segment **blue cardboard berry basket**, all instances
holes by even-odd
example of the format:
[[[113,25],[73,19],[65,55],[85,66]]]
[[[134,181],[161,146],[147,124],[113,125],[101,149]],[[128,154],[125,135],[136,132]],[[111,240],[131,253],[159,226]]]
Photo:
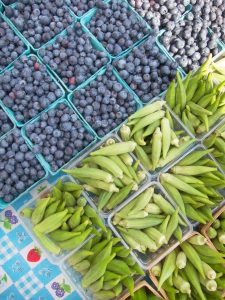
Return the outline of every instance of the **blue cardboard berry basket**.
[[[133,43],[133,45],[123,51],[118,55],[115,56],[115,55],[110,54],[108,50],[102,45],[107,52],[109,57],[112,59],[114,59],[124,54],[135,46],[139,45],[149,34],[152,30],[151,26],[145,21],[127,1],[122,1],[125,2],[126,2],[128,10],[131,10],[136,17],[138,22],[141,23],[141,22],[144,23],[147,28],[149,32],[149,33],[145,35],[142,39],[137,41]],[[97,13],[97,8],[94,8],[86,14],[81,18],[81,23],[84,27],[85,31],[89,33],[92,37],[94,39],[99,43],[100,43],[94,35],[87,27],[87,25],[95,14]],[[104,2],[108,3],[113,0],[105,0]],[[116,0],[119,1],[121,2],[121,0]]]
[[[49,41],[44,44],[39,48],[35,48],[29,41],[9,18],[5,16],[7,20],[7,23],[11,25],[11,27],[13,27],[16,32],[21,38],[28,47],[33,50],[34,53],[38,53],[36,52],[42,47],[48,43],[53,39],[56,37],[52,37]],[[72,18],[72,21],[67,27],[73,23],[74,21],[74,15],[68,6],[66,4],[66,7],[68,11]],[[17,2],[15,3],[10,5],[11,8],[16,9],[17,3]],[[56,36],[60,34],[59,32]],[[64,31],[66,29],[65,27]]]
[[[167,91],[162,91],[159,95],[155,96],[152,98],[147,102],[142,101],[142,100],[137,94],[120,75],[119,71],[117,69],[115,65],[115,72],[121,79],[121,84],[123,81],[123,85],[127,88],[127,90],[134,94],[139,101],[142,105],[146,105],[147,104],[151,101],[153,101],[155,97],[162,97],[165,93]],[[127,52],[125,55],[120,56],[116,59],[113,61],[115,62],[119,60],[128,56],[133,50],[134,49],[141,46],[142,45],[148,40],[148,37],[147,37],[138,45],[128,51]],[[175,61],[169,54],[168,52],[164,51],[165,50],[161,48],[156,38],[156,42],[155,43],[157,48],[158,46],[160,53],[167,57],[167,59],[171,61]],[[185,74],[182,68],[178,67],[177,70],[180,74],[183,79],[185,76]]]
[[[97,140],[97,138],[95,134],[88,124],[79,116],[78,115],[78,119],[86,130],[88,132],[93,136],[93,141],[86,147],[74,156],[72,157],[70,161],[65,163],[61,168],[54,172],[51,168],[50,164],[45,160],[44,156],[40,153],[36,154],[41,162],[46,169],[48,170],[49,174],[54,175],[58,174],[65,166],[66,165],[75,158],[78,158],[95,144]],[[29,138],[26,132],[26,127],[27,125],[32,124],[33,124],[38,121],[39,121],[41,113],[34,119],[33,119],[26,124],[26,126],[24,126],[23,127],[21,131],[23,137],[29,145],[31,149],[35,146],[34,145]],[[53,109],[57,109],[57,106],[62,103],[69,107],[70,108],[76,113],[73,108],[71,104],[65,99],[59,99],[59,100],[55,102],[42,112],[48,112],[48,111]]]
[[[0,105],[1,103],[4,107],[7,113],[16,125],[16,126],[21,127],[25,125],[26,123],[30,121],[30,120],[24,123],[24,122],[19,121],[16,119],[14,111],[9,108],[5,105],[4,106],[3,100],[0,99]],[[59,99],[64,98],[65,94],[65,92],[57,80],[52,75],[46,67],[46,71],[51,78],[60,89],[62,93],[61,97]],[[34,57],[36,58],[38,63],[41,64],[42,64],[41,60],[35,55],[33,54],[29,54],[29,52],[28,52],[23,55],[25,55],[29,58],[33,56]],[[7,71],[11,71],[14,67],[13,64],[12,66],[7,68]],[[0,74],[0,76],[4,76],[4,72],[3,74]],[[56,99],[53,103],[57,101],[58,99]],[[42,112],[40,111],[37,115],[38,115]],[[31,121],[33,119],[32,117]]]
[[[0,139],[4,137],[7,133],[11,132],[16,126],[13,120],[9,114],[8,114],[6,109],[4,105],[4,104],[1,103],[1,100],[0,103],[0,109],[4,111],[8,118],[10,123],[11,123],[11,127],[9,131],[3,134],[0,133]]]
[[[120,76],[116,71],[114,67],[112,71],[112,72],[115,76],[117,80],[123,87],[126,90],[132,95],[136,103],[136,110],[137,110],[142,107],[142,104],[138,98],[131,90],[127,89],[127,87],[124,83],[124,82]],[[75,91],[79,91],[86,88],[90,82],[95,80],[98,76],[100,76],[104,75],[107,69],[107,67],[104,67],[97,73],[95,75],[92,79],[92,80],[89,81],[80,86],[79,88],[75,89]],[[68,95],[68,99],[71,104],[79,116],[85,119],[83,115],[80,113],[78,109],[75,105],[72,100],[73,96],[73,92]],[[120,123],[118,126],[114,128],[106,134],[107,136],[114,132],[116,132],[121,125]],[[93,128],[91,123],[89,125],[95,133],[99,140],[101,140],[103,137],[97,135],[97,134]],[[87,120],[86,122],[88,123]]]
[[[24,41],[21,36],[15,28],[9,21],[1,11],[3,11],[3,4],[2,7],[0,2],[0,19],[3,19],[8,25],[15,35],[19,36],[20,40],[22,40],[22,41],[24,45],[24,52],[22,53],[14,60],[3,69],[0,69],[0,75],[6,70],[10,68],[14,63],[14,62],[18,60],[21,56],[26,55],[31,52],[29,47]]]
[[[14,200],[9,203],[5,202],[1,197],[0,199],[0,211],[4,209],[9,205],[10,205],[20,198],[22,196],[26,194],[33,189],[42,182],[48,177],[48,172],[47,170],[41,161],[38,155],[35,155],[35,156],[45,172],[45,176],[38,181],[33,184],[33,185],[29,187],[23,192],[17,196]],[[0,138],[0,141],[4,139],[4,138],[12,133],[15,129],[10,130],[7,134]],[[32,150],[30,146],[27,142],[26,139],[24,139],[29,149]],[[20,131],[21,136],[23,137],[22,133]]]
[[[59,34],[53,39],[49,42],[39,49],[38,54],[39,59],[44,63],[43,61],[43,57],[40,55],[40,51],[41,49],[45,49],[49,46],[48,45],[54,44],[57,40],[58,37],[61,36],[63,37],[67,35],[67,30],[65,29],[64,31]],[[59,81],[66,91],[70,93],[74,91],[74,90],[69,89],[68,87],[63,81],[60,76],[60,74],[57,74],[57,71],[54,71],[49,64],[46,64],[46,65],[50,71],[57,79]],[[98,51],[102,51],[106,53],[107,55],[107,53],[103,46],[94,38],[88,33],[88,36],[92,45],[93,49]],[[94,74],[93,74],[88,78],[81,84],[75,88],[75,89],[89,82],[94,78],[95,78],[95,75],[99,72],[105,67],[103,66]],[[75,24],[68,26],[74,29]],[[82,29],[85,34],[85,32],[84,27],[82,25]],[[108,58],[108,63],[110,63],[110,58]]]

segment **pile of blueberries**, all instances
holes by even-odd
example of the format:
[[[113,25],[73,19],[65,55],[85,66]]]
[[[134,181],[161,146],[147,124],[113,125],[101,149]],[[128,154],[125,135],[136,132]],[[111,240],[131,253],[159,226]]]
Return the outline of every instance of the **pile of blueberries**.
[[[94,7],[95,7],[96,0],[68,0],[67,3],[72,11],[74,12],[77,17],[81,17],[87,12]]]
[[[76,24],[76,25],[72,27],[68,27],[66,31],[66,35],[59,35],[53,44],[49,44],[46,48],[39,49],[39,53],[43,58],[44,63],[49,65],[59,76],[70,90],[72,90],[98,71],[100,68],[106,64],[108,60],[106,52],[97,50],[92,46],[90,38],[87,34],[83,32],[80,22]]]
[[[0,137],[4,134],[6,133],[13,128],[13,125],[11,121],[3,109],[0,108]]]
[[[74,104],[79,111],[100,137],[101,137],[108,133],[113,129],[123,122],[128,116],[135,112],[136,108],[136,103],[133,96],[120,84],[112,71],[114,69],[110,64],[103,75],[99,75],[95,80],[91,81],[88,85],[81,89],[74,92],[72,100]]]
[[[23,56],[15,62],[14,66],[11,70],[7,70],[0,78],[0,98],[7,107],[11,109],[14,113],[17,121],[24,123],[36,116],[40,112],[49,106],[53,102],[62,96],[63,92],[50,76],[47,72],[45,65],[39,63],[36,56],[32,55],[33,56]]]
[[[171,81],[175,77],[178,65],[177,63],[170,60],[163,54],[161,53],[159,49],[155,43],[155,37],[151,34],[148,39],[141,46],[133,48],[133,50],[127,55],[119,60],[114,61],[114,65],[119,72],[120,75],[135,92],[143,102],[148,102],[152,98],[159,95],[162,92],[166,90],[168,86]]]
[[[28,147],[23,138],[22,138],[18,129],[13,130],[13,131],[0,141],[0,199],[2,199],[6,202],[10,202],[20,194],[30,187],[39,180],[45,176],[45,172],[43,168],[35,156],[32,152]]]
[[[41,0],[37,1],[31,0],[21,0],[17,3],[15,9],[8,6],[5,9],[5,13],[8,18],[14,23],[18,30],[22,32],[24,36],[30,43],[33,47],[38,48],[50,40],[59,33],[63,31],[67,26],[73,22],[72,16],[70,14],[67,6],[65,5],[64,0],[47,0],[49,1]]]
[[[37,121],[30,123],[25,127],[27,135],[35,147],[33,149],[34,153],[41,153],[50,166],[52,171],[55,172],[87,146],[94,140],[93,136],[87,131],[73,110],[67,105],[63,103],[59,103],[56,108],[52,108],[46,112],[42,113]]]
[[[187,6],[189,5],[191,0],[135,0],[129,0],[129,2],[146,21],[150,24],[152,28],[158,31],[161,29],[173,30],[177,21],[181,18],[185,11]]]
[[[202,18],[208,27],[209,26],[213,31],[213,32],[217,34],[219,38],[221,38],[224,42],[225,40],[225,4],[224,0],[206,0],[202,1],[196,0],[191,0],[191,3],[193,7],[192,11],[196,18]]]
[[[118,0],[112,0],[108,3],[103,2],[102,0],[98,0],[96,3],[98,10],[91,19],[89,23],[87,23],[87,27],[91,32],[103,45],[107,50],[111,54],[115,56],[126,50],[149,33],[149,30],[144,21],[138,18],[136,14],[128,7],[126,1]]]
[[[203,20],[196,16],[191,12],[189,12],[184,20],[180,21],[173,30],[164,33],[160,40],[165,47],[170,53],[181,67],[187,72],[191,70],[194,70],[200,66],[207,58],[211,52],[213,56],[218,53],[217,36],[216,34],[210,34],[208,28],[207,24]]]
[[[8,65],[14,61],[17,58],[25,51],[25,47],[23,42],[20,39],[9,26],[1,17],[0,20],[0,72]]]

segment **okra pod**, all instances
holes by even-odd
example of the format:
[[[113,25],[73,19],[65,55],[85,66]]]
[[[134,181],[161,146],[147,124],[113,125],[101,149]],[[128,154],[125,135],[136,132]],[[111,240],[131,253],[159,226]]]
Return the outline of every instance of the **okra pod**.
[[[95,151],[90,154],[92,156],[105,156],[120,155],[126,153],[128,153],[133,152],[136,146],[136,143],[133,141],[129,141],[127,142],[119,142],[112,145],[106,146]]]

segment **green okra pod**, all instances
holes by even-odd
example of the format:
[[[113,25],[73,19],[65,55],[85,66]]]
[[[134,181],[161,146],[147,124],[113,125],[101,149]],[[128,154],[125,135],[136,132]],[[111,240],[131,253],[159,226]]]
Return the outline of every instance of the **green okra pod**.
[[[173,109],[176,103],[176,93],[175,80],[173,80],[170,84],[167,91],[165,98],[166,103],[168,104],[171,109]]]
[[[161,155],[162,147],[162,133],[160,129],[160,127],[158,127],[153,135],[152,142],[152,169],[154,170],[158,167],[158,163]]]
[[[106,146],[95,151],[91,153],[91,156],[97,156],[101,155],[106,156],[118,155],[126,153],[133,152],[136,146],[136,143],[133,141],[130,141],[126,142],[119,142],[112,145]]]
[[[32,214],[31,219],[33,225],[36,225],[42,221],[48,204],[50,200],[50,197],[46,198],[43,198],[39,200],[37,205],[35,209],[34,209]]]

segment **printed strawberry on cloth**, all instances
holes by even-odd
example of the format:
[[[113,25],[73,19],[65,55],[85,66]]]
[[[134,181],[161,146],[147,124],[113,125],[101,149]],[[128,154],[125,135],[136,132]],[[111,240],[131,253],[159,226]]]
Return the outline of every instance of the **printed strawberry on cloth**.
[[[55,300],[59,299],[72,300],[80,300],[82,299],[78,292],[76,291],[62,271],[57,265],[52,264],[41,250],[38,244],[34,241],[20,222],[17,212],[20,207],[24,204],[25,199],[20,199],[0,213],[0,300]]]

